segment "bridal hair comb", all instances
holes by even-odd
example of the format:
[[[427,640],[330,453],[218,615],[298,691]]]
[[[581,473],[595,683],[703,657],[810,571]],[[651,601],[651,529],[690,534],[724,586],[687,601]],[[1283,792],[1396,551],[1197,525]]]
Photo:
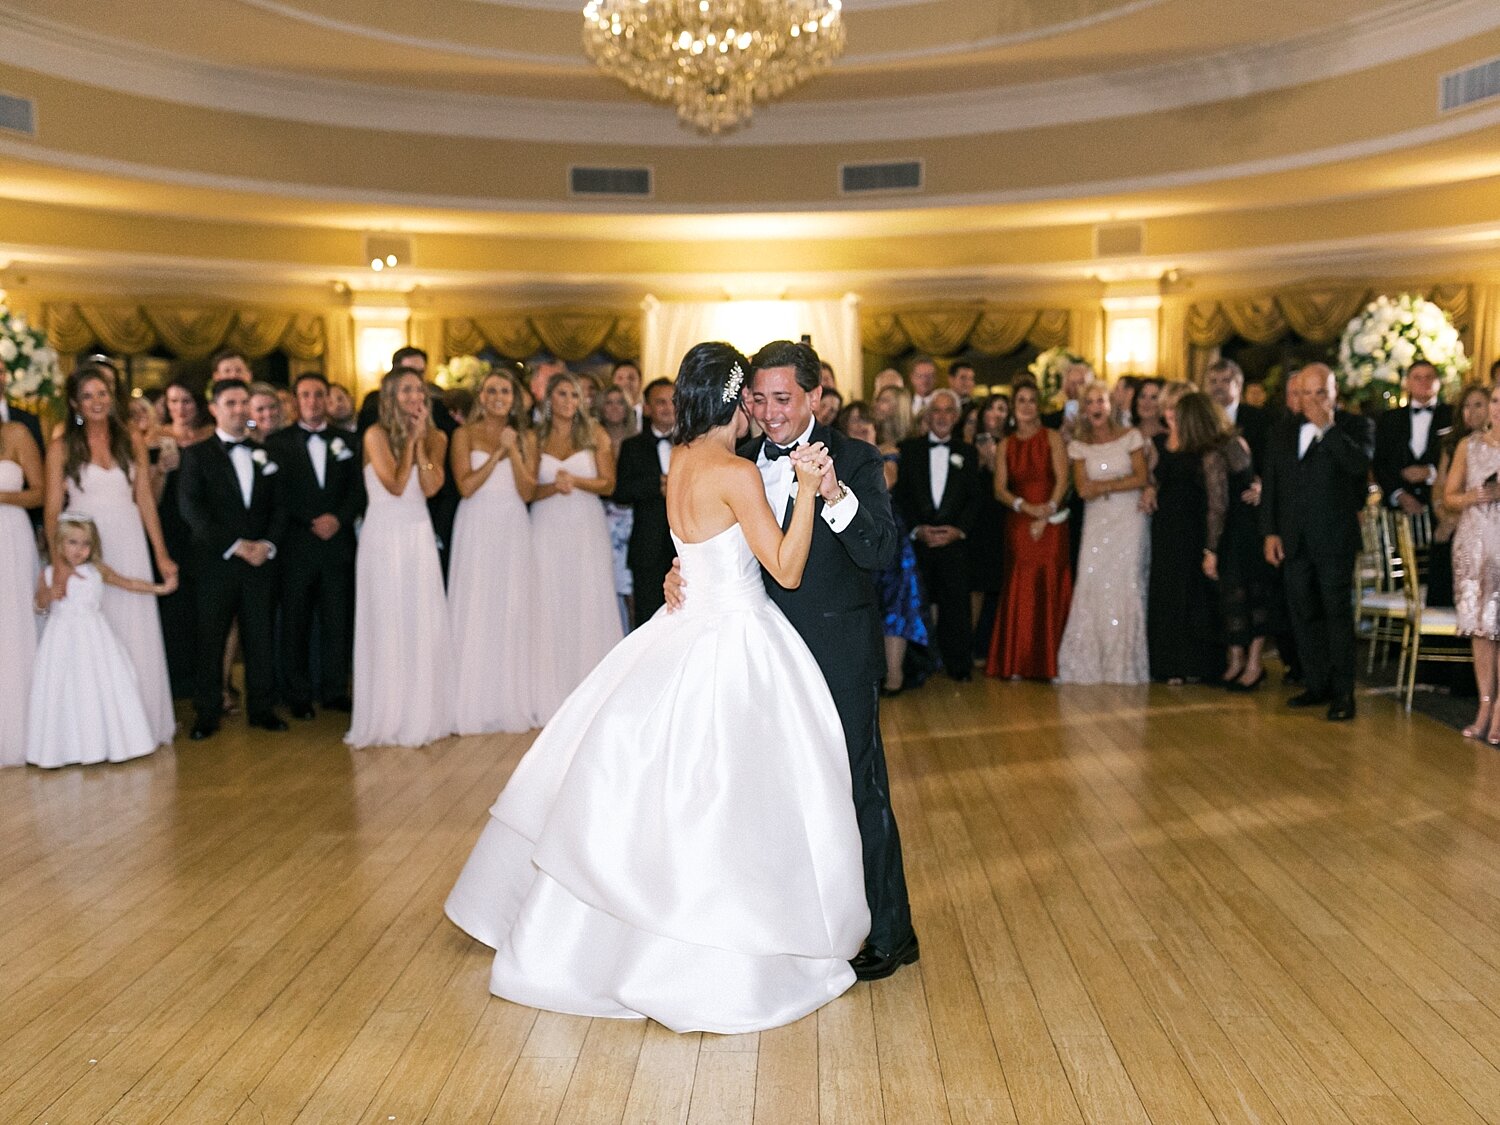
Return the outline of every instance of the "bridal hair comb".
[[[732,366],[721,397],[721,402],[729,403],[739,396],[745,377],[745,373],[740,363],[736,362]]]

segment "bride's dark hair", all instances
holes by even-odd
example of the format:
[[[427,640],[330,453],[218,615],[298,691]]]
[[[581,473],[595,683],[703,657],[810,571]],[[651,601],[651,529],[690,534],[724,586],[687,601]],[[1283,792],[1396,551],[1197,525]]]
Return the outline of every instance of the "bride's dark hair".
[[[676,418],[673,440],[674,444],[685,444],[717,427],[727,425],[741,407],[741,389],[750,373],[750,362],[733,346],[720,342],[704,342],[692,347],[682,359],[674,387]],[[733,390],[726,399],[726,390],[732,386]]]

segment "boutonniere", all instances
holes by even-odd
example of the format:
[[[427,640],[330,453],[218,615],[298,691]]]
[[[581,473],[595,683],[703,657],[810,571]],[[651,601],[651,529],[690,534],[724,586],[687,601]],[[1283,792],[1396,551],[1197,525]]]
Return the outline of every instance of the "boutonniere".
[[[278,471],[278,467],[275,462],[269,461],[267,453],[264,449],[257,449],[252,452],[252,461],[261,468],[261,475],[266,476],[272,475]]]
[[[252,451],[252,461],[258,465],[265,466],[268,462],[268,456],[264,449],[258,448]]]
[[[336,458],[341,461],[353,455],[341,437],[335,436],[331,442],[329,448]]]
[[[949,461],[954,468],[962,469],[964,465],[964,457],[957,452],[950,454]]]

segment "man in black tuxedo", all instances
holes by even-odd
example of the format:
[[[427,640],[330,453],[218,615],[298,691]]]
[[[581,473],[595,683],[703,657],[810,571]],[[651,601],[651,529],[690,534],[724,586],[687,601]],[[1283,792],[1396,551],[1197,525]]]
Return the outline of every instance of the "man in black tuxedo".
[[[1408,401],[1405,407],[1389,410],[1380,415],[1376,423],[1374,473],[1386,503],[1412,517],[1430,509],[1441,444],[1440,437],[1452,427],[1452,407],[1438,400],[1440,377],[1434,365],[1419,360],[1408,369],[1405,379]]]
[[[1209,364],[1204,373],[1204,390],[1223,410],[1230,423],[1238,429],[1249,447],[1257,476],[1263,472],[1261,465],[1269,426],[1269,418],[1262,409],[1243,402],[1244,377],[1242,369],[1233,359],[1221,358]]]
[[[288,725],[274,711],[275,688],[273,626],[275,616],[277,543],[284,529],[284,514],[278,504],[274,479],[279,467],[267,452],[248,439],[249,394],[247,385],[234,379],[212,383],[210,410],[216,422],[215,436],[184,449],[179,472],[179,507],[192,535],[192,557],[198,617],[198,653],[223,654],[232,621],[239,618],[249,724],[267,731],[285,731]],[[217,732],[222,711],[221,665],[216,656],[203,660],[194,702],[196,715],[190,738],[199,741]]]
[[[454,521],[460,497],[452,473],[445,471],[442,486],[427,502],[438,545],[440,563],[446,585]],[[423,349],[405,345],[392,354],[392,371],[410,370],[427,382],[428,356]],[[450,439],[459,425],[436,390],[428,384],[431,422]],[[358,432],[361,449],[364,434],[379,418],[379,391],[378,387],[366,396],[359,413]]]
[[[283,666],[289,708],[294,719],[314,718],[310,649],[314,610],[319,619],[318,652],[319,684],[325,708],[349,711],[350,654],[352,639],[355,550],[354,522],[365,505],[361,462],[352,439],[331,427],[327,415],[329,385],[321,374],[306,373],[296,380],[299,421],[267,437],[266,446],[279,471],[274,477],[278,502],[287,523],[278,554],[281,583]]]
[[[958,394],[947,388],[935,392],[927,408],[928,433],[907,439],[899,445],[900,469],[892,498],[911,529],[916,556],[930,600],[936,609],[936,643],[949,677],[960,682],[971,679],[973,639],[971,600],[971,574],[968,539],[976,524],[982,494],[976,449],[954,437],[961,410]]]
[[[900,549],[880,455],[874,447],[817,424],[813,415],[821,394],[819,357],[810,345],[776,340],[755,355],[746,391],[750,412],[765,436],[745,441],[737,452],[756,463],[765,485],[768,501],[785,529],[791,518],[792,461],[811,443],[823,443],[831,461],[820,485],[812,546],[799,588],[787,591],[765,575],[766,590],[808,646],[826,680],[844,730],[851,769],[852,795],[862,841],[865,887],[873,925],[865,947],[851,964],[860,980],[880,979],[919,959],[918,941],[912,926],[898,830],[891,807],[887,771],[878,718],[879,687],[885,673],[881,613],[873,574],[894,564]],[[683,594],[675,569],[668,579],[668,603],[680,606]]]
[[[663,604],[662,584],[677,554],[670,535],[666,510],[665,484],[676,417],[672,381],[658,378],[644,392],[645,429],[621,443],[617,463],[617,481],[613,502],[632,506],[633,522],[626,560],[632,575],[636,626],[650,619]]]
[[[1352,574],[1360,543],[1358,519],[1366,497],[1371,454],[1367,420],[1337,410],[1334,374],[1326,365],[1314,363],[1294,374],[1300,396],[1300,412],[1281,421],[1267,439],[1261,519],[1267,562],[1282,569],[1306,690],[1287,702],[1296,708],[1327,704],[1330,721],[1353,719],[1355,629],[1352,606]]]

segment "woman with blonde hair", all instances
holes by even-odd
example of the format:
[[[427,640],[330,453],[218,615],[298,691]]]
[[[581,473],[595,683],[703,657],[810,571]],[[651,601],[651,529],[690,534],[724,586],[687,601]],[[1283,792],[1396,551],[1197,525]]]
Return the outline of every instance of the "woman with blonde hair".
[[[452,648],[437,541],[426,501],[444,485],[447,437],[432,424],[427,388],[421,377],[411,370],[398,369],[385,375],[380,385],[378,422],[364,434],[365,476],[368,505],[357,548],[353,680],[353,715],[345,742],[354,747],[381,745],[419,746],[453,733]]]
[[[528,433],[517,379],[502,369],[488,374],[480,384],[470,423],[454,433],[449,463],[461,498],[455,519],[447,601],[454,638],[454,689],[456,728],[460,734],[525,731],[533,725],[530,672],[520,655],[532,647],[531,528],[526,506],[536,491],[531,469],[535,439]]]
[[[542,724],[623,635],[615,594],[610,539],[601,498],[615,491],[614,451],[607,433],[592,421],[583,407],[579,381],[564,371],[550,377],[531,465],[537,484],[531,512],[534,599],[533,700],[537,722]]]
[[[910,391],[904,386],[883,388],[877,395],[872,406],[872,416],[877,429],[878,444],[893,448],[912,434],[914,427],[913,399]]]

